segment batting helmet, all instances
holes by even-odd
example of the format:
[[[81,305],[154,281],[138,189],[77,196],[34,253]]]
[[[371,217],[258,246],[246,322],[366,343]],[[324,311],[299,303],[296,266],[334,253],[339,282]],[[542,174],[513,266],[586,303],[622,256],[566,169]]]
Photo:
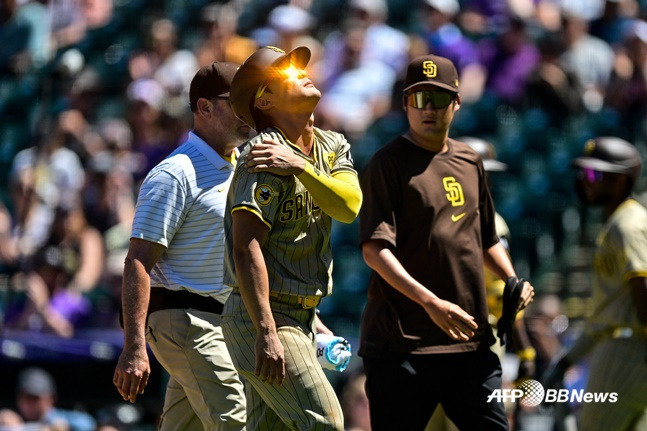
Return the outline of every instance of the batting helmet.
[[[507,170],[507,165],[504,163],[497,160],[497,155],[493,144],[488,141],[479,138],[466,136],[457,138],[455,139],[467,144],[481,156],[485,170],[489,172],[499,172]]]
[[[257,127],[252,114],[255,95],[261,86],[271,79],[281,77],[283,72],[291,65],[303,70],[310,60],[311,54],[310,50],[303,46],[297,47],[287,53],[276,47],[267,46],[259,49],[250,56],[239,68],[232,81],[229,98],[236,115],[253,128]]]
[[[586,141],[584,148],[584,156],[574,159],[573,165],[582,168],[588,168],[603,172],[620,173],[628,175],[635,184],[639,177],[641,172],[642,164],[640,156],[635,146],[621,138],[605,136],[607,137],[599,137]]]

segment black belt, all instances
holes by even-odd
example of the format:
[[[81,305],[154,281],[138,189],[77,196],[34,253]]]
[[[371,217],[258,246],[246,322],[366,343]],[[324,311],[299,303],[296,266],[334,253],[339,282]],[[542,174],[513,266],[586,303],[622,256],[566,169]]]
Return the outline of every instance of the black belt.
[[[156,311],[168,309],[195,309],[201,311],[214,313],[219,315],[222,314],[224,305],[212,297],[204,296],[184,290],[176,291],[158,287],[152,287],[150,293],[150,298],[148,310],[148,315]]]

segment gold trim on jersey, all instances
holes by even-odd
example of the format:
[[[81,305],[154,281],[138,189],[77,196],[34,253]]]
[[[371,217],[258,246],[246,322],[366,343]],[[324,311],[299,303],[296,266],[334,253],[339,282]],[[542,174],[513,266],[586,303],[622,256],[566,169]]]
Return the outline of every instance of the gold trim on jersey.
[[[626,274],[625,273],[624,280],[625,282],[629,282],[632,278],[640,277],[643,278],[647,278],[647,270],[633,270],[635,271],[631,271]]]
[[[233,208],[231,211],[232,214],[237,211],[241,210],[245,210],[252,213],[258,217],[261,221],[271,229],[272,228],[272,224],[267,221],[255,208],[248,206],[244,205],[240,205],[238,206]]]

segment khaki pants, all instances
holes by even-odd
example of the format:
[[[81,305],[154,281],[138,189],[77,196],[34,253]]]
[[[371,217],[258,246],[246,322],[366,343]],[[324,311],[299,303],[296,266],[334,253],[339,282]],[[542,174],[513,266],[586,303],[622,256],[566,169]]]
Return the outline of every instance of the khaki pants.
[[[159,429],[163,431],[180,430],[205,430],[209,431],[244,430],[246,422],[244,387],[233,365],[223,338],[219,315],[192,309],[170,309],[153,312],[149,317],[146,337],[152,351],[157,359],[170,375]]]
[[[248,430],[332,430],[343,431],[343,414],[336,394],[316,358],[316,344],[312,327],[315,309],[305,310],[297,306],[290,306],[271,301],[272,308],[278,328],[278,336],[284,348],[286,377],[282,385],[265,383],[255,375],[255,351],[256,331],[243,304],[242,299],[237,292],[233,292],[225,305],[222,326],[224,335],[235,365],[245,380],[248,406]]]

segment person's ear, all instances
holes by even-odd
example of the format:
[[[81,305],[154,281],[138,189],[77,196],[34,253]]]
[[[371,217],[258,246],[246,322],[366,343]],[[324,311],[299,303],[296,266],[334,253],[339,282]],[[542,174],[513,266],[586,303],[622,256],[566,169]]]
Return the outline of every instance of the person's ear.
[[[210,116],[213,109],[214,108],[212,104],[208,99],[204,98],[199,98],[197,102],[197,109],[199,113],[203,116]]]
[[[402,99],[402,107],[405,112],[407,112],[407,95],[405,94],[403,94]]]
[[[461,100],[459,93],[458,95],[457,93],[456,98],[454,104],[454,112],[455,112],[460,108]]]
[[[266,98],[265,97],[256,98],[254,103],[256,108],[263,110],[267,110],[268,109],[272,106],[270,101]]]

